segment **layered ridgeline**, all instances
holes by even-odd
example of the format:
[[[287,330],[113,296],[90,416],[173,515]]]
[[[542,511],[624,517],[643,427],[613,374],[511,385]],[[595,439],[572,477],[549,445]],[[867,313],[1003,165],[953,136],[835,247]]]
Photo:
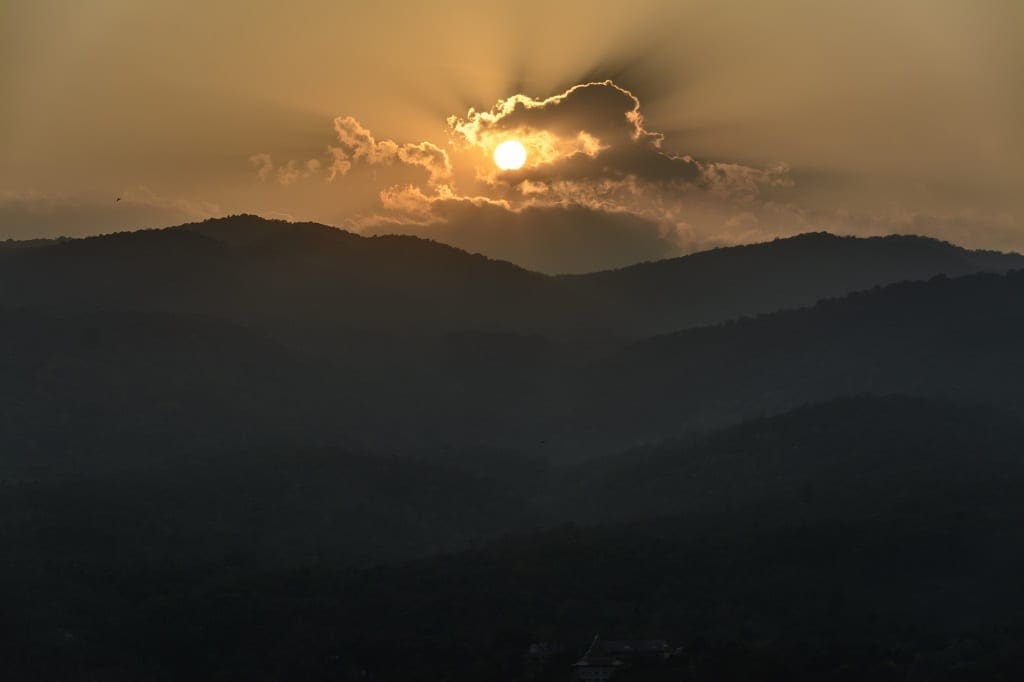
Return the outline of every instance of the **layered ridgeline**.
[[[270,221],[253,216],[239,216],[174,227],[0,249],[0,306],[38,305],[76,310],[138,310],[209,315],[260,326],[295,340],[296,326],[311,333],[403,331],[440,333],[453,331],[574,332],[603,330],[620,337],[634,338],[814,303],[821,299],[892,282],[1024,268],[1024,256],[967,250],[924,237],[844,238],[818,232],[749,246],[717,249],[684,257],[588,275],[549,277],[434,242],[406,236],[363,237],[319,224]]]
[[[550,641],[567,647],[546,679],[562,680],[595,632],[657,636],[683,647],[688,679],[937,679],[953,665],[968,679],[994,679],[988,668],[1019,652],[1020,621],[1024,461],[1019,457],[1020,420],[988,409],[895,396],[846,399],[575,467],[532,478],[532,503],[552,527],[570,519],[605,525],[520,533],[465,551],[389,567],[344,570],[343,551],[366,551],[422,533],[417,549],[439,533],[497,532],[495,510],[505,506],[505,529],[528,528],[513,512],[531,500],[495,494],[494,483],[428,467],[330,454],[252,458],[219,470],[206,462],[153,473],[142,486],[92,484],[88,490],[50,489],[39,483],[21,490],[41,500],[9,539],[3,584],[19,586],[5,601],[6,614],[22,624],[5,638],[8,669],[46,670],[50,679],[67,678],[70,670],[119,670],[125,680],[158,670],[167,678],[261,677],[300,672],[312,679],[524,679],[524,654],[533,641]],[[5,496],[7,529],[25,503]],[[462,520],[453,510],[454,496],[466,503]]]
[[[5,608],[0,649],[12,679],[116,678],[523,679],[523,655],[532,641],[564,642],[567,652],[549,679],[559,679],[594,632],[666,638],[687,648],[682,663],[693,679],[936,679],[952,666],[977,680],[1019,650],[1021,620],[1021,414],[1024,409],[1024,271],[1020,256],[973,252],[919,237],[856,239],[815,234],[583,276],[550,277],[408,236],[364,238],[320,225],[278,223],[245,216],[176,228],[0,248],[0,539],[8,549],[0,568]]]
[[[899,284],[821,302],[815,306],[661,336],[634,344],[582,372],[574,390],[571,423],[581,425],[601,423],[604,436],[644,443],[652,432],[661,434],[737,421],[844,395],[901,393],[999,405],[1019,413],[1024,409],[1024,360],[1019,351],[1024,339],[1024,272],[1016,271],[1005,275],[983,274]]]
[[[449,446],[464,451],[512,450],[556,457],[586,457],[849,393],[886,392],[992,400],[1013,408],[1019,405],[1021,275],[956,276],[969,271],[998,271],[1021,264],[1022,257],[969,251],[921,237],[854,239],[815,234],[583,276],[550,277],[411,237],[362,237],[320,225],[282,223],[243,216],[173,228],[7,248],[0,253],[1,370],[5,384],[0,442],[7,451],[67,463],[80,454],[118,459],[263,445],[436,452]],[[640,340],[651,332],[805,304],[852,289],[941,274],[948,278],[893,286],[808,308]]]

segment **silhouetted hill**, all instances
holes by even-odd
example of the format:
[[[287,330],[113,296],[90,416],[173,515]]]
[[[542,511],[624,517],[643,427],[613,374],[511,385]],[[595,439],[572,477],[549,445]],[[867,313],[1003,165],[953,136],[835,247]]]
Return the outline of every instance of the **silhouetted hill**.
[[[128,443],[152,443],[150,449],[277,443],[290,446],[350,447],[355,444],[431,452],[448,445],[485,451],[509,449],[560,458],[604,453],[845,395],[898,393],[988,402],[1019,411],[1024,404],[1021,388],[1024,274],[986,274],[898,284],[799,309],[661,336],[637,343],[596,362],[615,345],[513,330],[441,330],[489,303],[463,307],[442,293],[436,306],[416,304],[418,318],[395,318],[386,324],[418,319],[425,325],[442,324],[431,333],[401,333],[398,329],[352,330],[349,310],[333,297],[334,287],[309,283],[334,276],[388,282],[373,268],[354,264],[337,272],[330,246],[299,246],[291,258],[277,240],[295,245],[307,240],[333,244],[346,255],[349,242],[396,257],[388,238],[366,239],[321,226],[296,226],[259,221],[266,235],[229,223],[215,222],[220,238],[188,229],[172,229],[28,249],[15,265],[1,259],[0,272],[58,283],[43,287],[52,298],[0,316],[5,331],[8,419],[0,427],[0,438],[15,451],[129,452]],[[423,241],[403,238],[397,242],[410,251],[407,273],[424,253],[441,252],[469,270],[508,274],[508,301],[522,292],[512,280],[545,288],[562,282]],[[341,293],[353,308],[365,297],[383,317],[398,313],[380,301],[458,288],[462,277],[443,267],[429,286],[417,287],[427,276],[408,276],[399,292],[357,284]],[[48,254],[38,271],[25,269],[29,254]],[[36,296],[7,288],[5,296],[20,300]],[[487,286],[464,295],[487,299]],[[297,286],[284,273],[308,278]],[[203,313],[174,311],[194,305]],[[186,263],[198,272],[184,277]],[[432,315],[446,305],[449,316]]]
[[[5,249],[12,249],[29,248],[53,245],[67,240],[67,238],[58,238],[54,239],[42,238],[30,239],[20,240],[8,239],[0,241],[0,250]]]
[[[811,305],[821,299],[904,280],[925,280],[939,274],[954,276],[984,271],[999,272],[1024,267],[1024,256],[983,251],[971,251],[930,238],[915,236],[896,236],[865,238],[842,237],[826,233],[810,233],[765,243],[716,249],[679,258],[586,275],[563,277],[564,281],[589,299],[598,298],[615,313],[615,323],[624,328],[634,324],[650,333],[667,332],[689,327],[711,324],[734,318]]]
[[[648,440],[651,433],[667,434],[781,411],[809,402],[818,402],[844,395],[900,393],[998,404],[1018,412],[1024,407],[1024,360],[1018,350],[1024,341],[1024,270],[1004,275],[981,274],[952,279],[940,277],[924,282],[898,284],[819,303],[815,306],[660,336],[633,345],[587,371],[572,400],[577,406],[573,424],[580,430],[602,424],[604,439],[614,430],[624,443]]]
[[[217,316],[238,322],[263,325],[281,333],[294,325],[327,331],[339,329],[437,329],[502,325],[505,310],[528,300],[544,300],[549,280],[506,263],[474,256],[443,245],[409,237],[365,238],[334,228],[309,223],[293,224],[246,215],[172,228],[115,234],[61,242],[47,247],[6,250],[0,254],[0,303],[91,310],[139,310]]]
[[[0,249],[0,304],[104,310],[139,310],[210,315],[261,327],[283,340],[324,351],[372,352],[375,342],[359,335],[387,333],[440,333],[469,330],[551,333],[632,338],[812,303],[822,298],[895,281],[1024,267],[1023,256],[970,251],[921,237],[857,239],[815,234],[750,246],[720,249],[681,258],[589,275],[552,278],[423,239],[399,236],[364,237],[323,225],[264,220],[255,216],[235,216],[172,228],[62,241],[29,249]]]
[[[7,483],[2,503],[7,561],[24,569],[59,569],[70,565],[104,571],[114,566],[188,569],[225,564],[278,569],[322,563],[335,566],[360,565],[451,551],[522,525],[526,518],[524,501],[501,481],[424,461],[333,450],[294,449],[253,446],[244,450],[191,452],[157,461],[148,458],[114,469],[79,462],[77,469]]]
[[[871,397],[859,396],[806,407],[774,417],[758,419],[685,441],[671,442],[598,459],[568,469],[555,501],[570,519],[608,522],[664,516],[686,517],[694,528],[723,519],[744,519],[762,526],[891,519],[935,505],[951,508],[966,504],[974,514],[993,511],[1010,500],[998,498],[997,488],[1009,493],[1008,480],[1024,480],[1024,462],[1016,444],[1024,433],[1019,417],[991,408],[900,396]]]
[[[244,532],[270,525],[282,533],[273,544],[290,547],[285,524],[296,524],[296,545],[316,536],[322,550],[300,570],[281,571],[233,560],[196,570],[158,562],[130,565],[118,560],[104,571],[102,544],[70,570],[59,553],[19,574],[19,555],[0,566],[20,587],[5,604],[23,625],[6,638],[8,667],[58,678],[93,670],[123,679],[141,676],[272,679],[299,674],[312,679],[523,679],[523,656],[532,641],[552,641],[568,647],[548,679],[568,679],[571,664],[595,632],[665,638],[682,649],[679,672],[694,680],[748,679],[811,680],[998,679],[1020,669],[1023,594],[1018,573],[1024,560],[1022,431],[1020,420],[984,409],[895,396],[847,399],[741,425],[683,443],[595,462],[551,482],[564,505],[547,520],[556,525],[566,514],[608,521],[608,526],[563,527],[496,540],[475,549],[388,567],[343,571],[331,552],[353,534],[361,548],[367,527],[404,534],[423,527],[417,513],[461,527],[450,485],[475,487],[458,497],[481,515],[461,522],[486,527],[500,498],[487,483],[417,467],[403,472],[394,462],[302,455],[293,467],[261,457],[239,469],[240,491],[265,490],[245,523],[235,519],[231,466],[208,480],[228,497],[207,513],[205,493],[194,512]],[[370,502],[361,485],[379,486],[382,503],[358,531],[334,532],[357,521],[313,512],[335,485],[344,499],[325,508],[348,511]],[[139,489],[158,507],[163,484]],[[131,526],[134,516],[110,511],[111,524]],[[394,504],[399,526],[378,525]]]
[[[378,425],[356,409],[365,394],[356,380],[323,361],[313,360],[245,328],[212,318],[151,313],[110,312],[77,314],[26,310],[0,310],[0,404],[0,473],[19,466],[50,473],[66,469],[95,471],[108,465],[145,462],[159,456],[253,445],[300,442],[308,446],[351,444],[352,423],[358,421],[369,432]]]
[[[1024,432],[1024,272],[961,274],[1013,265],[1019,257],[970,252],[918,237],[859,240],[813,235],[580,277],[547,277],[430,242],[404,237],[369,239],[314,224],[296,225],[245,216],[175,228],[0,250],[0,539],[7,550],[0,564],[0,653],[7,668],[29,679],[366,679],[511,679],[522,674],[522,655],[530,641],[554,639],[575,648],[597,632],[664,637],[685,646],[690,679],[943,679],[994,679],[1019,652],[1022,615]],[[828,292],[844,295],[807,306],[695,328],[691,325],[807,303]],[[928,275],[959,272],[848,293],[846,288]],[[634,341],[653,329],[682,330]],[[366,569],[376,561],[412,562]]]

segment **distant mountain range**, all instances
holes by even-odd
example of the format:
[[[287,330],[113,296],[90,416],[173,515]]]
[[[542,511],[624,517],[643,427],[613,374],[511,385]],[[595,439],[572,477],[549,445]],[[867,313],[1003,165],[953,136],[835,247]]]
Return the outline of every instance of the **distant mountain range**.
[[[435,333],[453,331],[574,332],[603,331],[621,338],[635,338],[810,304],[827,297],[900,281],[1024,268],[1024,256],[967,250],[924,237],[851,238],[815,233],[756,245],[719,249],[679,258],[586,275],[550,277],[419,238],[399,236],[365,237],[318,224],[271,221],[252,216],[237,216],[170,228],[68,240],[0,250],[0,306],[38,305],[83,310],[138,310],[209,315],[260,326],[286,335],[296,327],[318,333],[396,331]]]
[[[499,449],[576,457],[605,452],[853,393],[890,392],[996,401],[1014,410],[1022,404],[1017,382],[1024,279],[999,273],[1024,264],[1022,255],[969,251],[919,236],[858,239],[814,234],[582,276],[550,277],[412,237],[362,237],[326,226],[237,217],[175,227],[0,250],[0,324],[4,329],[7,420],[0,437],[15,452],[41,450],[118,452],[134,441],[149,451],[266,444],[418,450],[445,447]],[[877,290],[786,312],[773,312],[872,287]]]
[[[822,302],[814,306],[655,337],[629,346],[584,371],[573,410],[579,410],[578,423],[605,425],[607,435],[616,427],[642,442],[647,434],[733,422],[843,395],[900,393],[1000,405],[1016,411],[1024,410],[1024,359],[1018,351],[1024,339],[1024,272],[1016,271],[1005,275],[981,274],[952,279],[940,276],[926,282],[902,283]]]
[[[523,652],[536,640],[586,644],[595,632],[662,637],[684,644],[692,679],[1000,679],[983,666],[1000,664],[1024,634],[1021,593],[1024,375],[1024,255],[971,251],[922,237],[849,238],[818,233],[585,275],[551,277],[413,237],[364,237],[321,225],[238,216],[172,228],[48,242],[4,243],[0,257],[0,538],[7,550],[0,567],[6,618],[0,620],[0,656],[28,679],[286,679],[522,679]],[[978,674],[951,678],[931,673],[949,668]]]

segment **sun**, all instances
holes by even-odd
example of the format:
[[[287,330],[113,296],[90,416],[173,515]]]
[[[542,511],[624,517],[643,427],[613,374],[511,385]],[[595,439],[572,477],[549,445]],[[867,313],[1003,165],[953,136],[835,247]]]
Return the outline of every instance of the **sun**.
[[[495,162],[499,169],[504,170],[516,170],[522,167],[525,163],[527,156],[527,152],[522,143],[514,139],[510,139],[499,144],[495,149],[493,157]]]

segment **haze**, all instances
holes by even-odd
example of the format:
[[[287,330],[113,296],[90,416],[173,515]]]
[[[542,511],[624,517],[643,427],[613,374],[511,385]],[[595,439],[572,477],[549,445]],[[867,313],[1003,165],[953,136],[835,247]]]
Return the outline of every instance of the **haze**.
[[[0,12],[0,239],[101,233],[242,212],[325,223],[364,233],[415,233],[547,272],[577,272],[816,230],[861,235],[922,233],[978,249],[1024,249],[1024,85],[1024,6],[1014,0],[863,2],[635,2],[624,5],[524,2],[515,5],[306,2],[296,5],[171,2],[35,2],[12,0]],[[590,156],[560,133],[552,143],[576,165],[540,176],[496,176],[453,124],[519,93],[536,101],[562,95],[575,85],[607,81],[636,97],[646,133],[663,136],[658,153],[698,163],[693,173],[657,170],[632,148],[609,147]],[[623,112],[594,98],[561,123],[598,139],[623,122]],[[389,141],[421,156],[375,157],[346,142],[337,120],[352,120],[378,144]],[[442,153],[451,169],[431,168],[422,151]],[[546,118],[530,124],[543,133]]]

